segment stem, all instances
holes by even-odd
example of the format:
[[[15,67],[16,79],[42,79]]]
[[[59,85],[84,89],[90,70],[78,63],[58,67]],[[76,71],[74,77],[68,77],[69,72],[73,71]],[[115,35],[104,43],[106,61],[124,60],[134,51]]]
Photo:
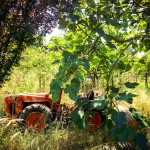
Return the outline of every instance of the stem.
[[[121,51],[118,57],[114,63],[111,67],[109,71],[107,76],[106,87],[106,93],[108,96],[109,98],[110,96],[109,97],[108,91],[109,93],[109,83],[112,72],[115,68],[120,59],[124,53],[127,48],[133,43],[133,39],[132,42],[131,40],[129,44],[128,42],[128,45],[123,49]],[[110,97],[110,103],[111,106],[110,107],[112,106],[113,102],[111,99]]]
[[[87,54],[87,58],[88,58],[92,55],[95,50],[97,46],[97,41],[98,43],[99,38],[97,37],[94,42],[92,47],[91,48],[88,52]]]
[[[78,26],[82,32],[89,38],[93,40],[95,40],[89,35],[77,24],[77,28]]]
[[[134,42],[132,41],[123,49],[122,49],[118,57],[110,69],[108,74],[108,78],[106,79],[110,80],[110,77],[112,72],[116,66],[122,56],[127,48]]]

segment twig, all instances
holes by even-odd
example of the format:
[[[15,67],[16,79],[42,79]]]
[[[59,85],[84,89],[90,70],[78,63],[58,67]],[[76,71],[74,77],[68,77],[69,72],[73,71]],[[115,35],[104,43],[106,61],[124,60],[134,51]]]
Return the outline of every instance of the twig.
[[[108,73],[107,78],[107,84],[106,82],[107,86],[106,84],[107,94],[109,90],[108,86],[109,88],[109,82],[111,75],[112,72],[116,66],[119,61],[121,57],[124,53],[127,48],[133,43],[133,40],[131,41],[130,42],[124,49],[122,49],[118,57],[114,63],[111,67]]]
[[[89,38],[93,40],[95,40],[89,35],[77,24],[77,28],[78,26],[82,32]]]

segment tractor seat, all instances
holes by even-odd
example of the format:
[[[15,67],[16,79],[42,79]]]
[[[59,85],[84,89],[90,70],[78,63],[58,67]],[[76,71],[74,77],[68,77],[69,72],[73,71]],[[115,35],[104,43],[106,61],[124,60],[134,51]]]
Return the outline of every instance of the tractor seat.
[[[94,91],[92,90],[90,90],[88,94],[88,99],[90,100],[94,100]]]

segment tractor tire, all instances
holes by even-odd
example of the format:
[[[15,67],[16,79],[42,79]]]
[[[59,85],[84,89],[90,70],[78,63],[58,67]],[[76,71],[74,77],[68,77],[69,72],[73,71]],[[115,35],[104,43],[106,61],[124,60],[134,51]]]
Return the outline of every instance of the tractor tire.
[[[20,113],[18,118],[22,120],[20,123],[20,125],[24,132],[25,129],[27,129],[32,132],[40,132],[45,130],[51,122],[52,114],[50,109],[46,106],[42,104],[34,104],[30,105],[24,108],[22,112]]]
[[[104,122],[106,118],[106,116],[102,115],[102,112],[98,110],[93,110],[95,109],[87,111],[94,114],[93,115],[93,116],[88,118],[87,123],[88,121],[87,129],[89,132],[93,132],[98,130],[98,129],[104,125]]]

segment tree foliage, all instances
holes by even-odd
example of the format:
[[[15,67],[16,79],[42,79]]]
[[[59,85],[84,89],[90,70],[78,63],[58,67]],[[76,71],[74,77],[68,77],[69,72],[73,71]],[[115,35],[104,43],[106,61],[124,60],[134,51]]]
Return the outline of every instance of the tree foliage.
[[[9,81],[8,81],[3,85],[3,89],[4,89],[10,93],[16,93],[35,92],[47,92],[49,87],[49,84],[53,78],[56,73],[58,69],[58,65],[52,64],[55,60],[56,54],[58,58],[58,56],[56,53],[50,52],[46,52],[44,48],[45,47],[40,47],[30,46],[23,52],[22,53],[20,60],[19,66],[13,68],[13,73],[12,71],[10,78],[9,76]]]
[[[84,80],[87,74],[92,74],[94,69],[100,74],[100,76],[104,78],[106,82],[105,87],[106,88],[105,95],[105,100],[108,100],[108,105],[106,102],[106,114],[111,115],[111,119],[109,122],[110,134],[117,137],[120,142],[124,142],[128,140],[135,140],[136,144],[138,139],[144,137],[140,133],[136,133],[134,127],[126,125],[126,118],[124,113],[117,111],[113,108],[116,101],[124,101],[130,104],[132,103],[133,99],[136,95],[126,90],[122,92],[121,87],[125,87],[131,89],[136,87],[139,84],[135,82],[127,82],[124,84],[119,85],[119,87],[112,86],[113,73],[118,70],[120,74],[128,72],[132,67],[134,58],[138,52],[142,52],[146,53],[149,49],[150,21],[149,23],[150,15],[150,2],[134,0],[130,1],[126,0],[109,0],[105,1],[83,0],[84,1],[75,0],[70,3],[71,7],[69,12],[62,16],[62,20],[59,27],[61,29],[66,29],[66,34],[63,40],[61,37],[61,45],[57,44],[57,49],[63,50],[63,57],[61,60],[61,64],[57,74],[50,87],[50,91],[53,96],[53,101],[57,100],[57,94],[61,87],[65,87],[65,92],[69,94],[70,98],[76,101],[81,82]],[[86,114],[81,108],[76,108],[73,113],[74,121],[81,127],[85,127],[86,123],[85,119]],[[143,139],[143,145],[139,143],[138,147],[148,149],[145,136]],[[54,85],[56,85],[54,90]],[[96,107],[97,105],[92,105]],[[80,107],[80,104],[77,105]]]
[[[59,11],[63,11],[63,6],[62,4],[56,1],[50,0],[1,0],[0,3],[0,51],[1,49],[0,58],[0,85],[1,85],[9,74],[10,74],[12,66],[17,65],[19,61],[21,53],[25,48],[25,47],[36,43],[36,44],[40,44],[41,39],[42,35],[44,35],[47,33],[51,32],[51,29],[55,27],[57,24],[59,20]],[[63,0],[62,3],[63,5]]]
[[[66,15],[62,15],[62,21],[60,24],[60,28],[69,30],[66,35],[62,41],[63,45],[60,45],[61,49],[67,50],[73,56],[74,63],[77,59],[84,60],[90,63],[91,67],[87,70],[84,68],[87,73],[95,69],[106,79],[107,83],[106,87],[109,91],[110,80],[111,81],[114,69],[118,69],[121,73],[129,71],[132,67],[131,66],[132,59],[127,59],[129,55],[132,57],[139,51],[147,51],[149,46],[149,34],[150,30],[149,23],[149,2],[133,1],[83,1],[85,2],[77,1],[72,1],[72,6],[69,11]],[[77,75],[75,65],[67,65],[64,60],[64,65],[66,69],[65,73],[70,74],[68,75],[74,74],[77,79]],[[64,52],[63,59],[69,59],[69,55],[65,55],[66,52]],[[76,67],[82,64],[80,63],[76,63]],[[85,65],[90,66],[87,62]],[[73,70],[71,74],[70,70]],[[60,72],[57,74],[61,74]]]

